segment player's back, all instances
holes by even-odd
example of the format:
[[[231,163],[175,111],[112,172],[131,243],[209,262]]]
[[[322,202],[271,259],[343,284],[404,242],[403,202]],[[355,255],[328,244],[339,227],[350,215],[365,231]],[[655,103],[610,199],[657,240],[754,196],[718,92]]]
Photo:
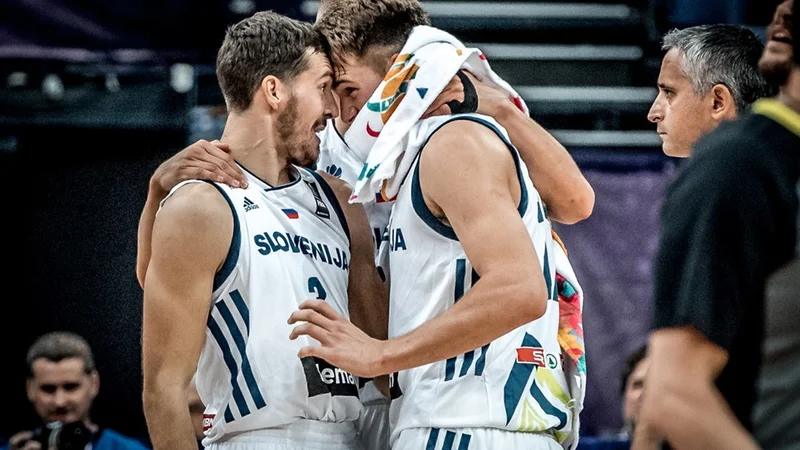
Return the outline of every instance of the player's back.
[[[316,342],[307,337],[289,340],[292,327],[286,321],[304,300],[315,297],[326,300],[338,313],[348,316],[347,296],[350,250],[347,225],[335,195],[321,176],[305,169],[295,168],[294,180],[288,184],[273,188],[245,170],[249,184],[247,189],[235,189],[219,184],[214,184],[225,197],[234,215],[234,233],[228,256],[214,281],[213,302],[207,323],[206,342],[199,361],[196,378],[197,390],[205,406],[206,445],[232,433],[285,426],[299,419],[333,422],[354,421],[361,409],[354,376],[319,360],[311,358],[299,359],[297,354],[302,347]]]
[[[401,372],[393,379],[392,394],[398,399],[392,404],[393,442],[405,428],[493,428],[511,431],[550,433],[560,441],[566,438],[572,427],[568,389],[561,362],[561,349],[557,340],[559,310],[556,294],[553,239],[545,208],[529,177],[524,163],[508,140],[503,129],[493,120],[483,116],[467,115],[429,119],[418,124],[411,134],[409,148],[422,148],[433,133],[450,120],[472,120],[486,125],[505,141],[515,161],[521,188],[521,197],[518,209],[536,250],[549,297],[546,313],[540,319],[520,327],[488,344],[456,357]],[[396,337],[409,332],[452,307],[481,277],[473,268],[452,228],[439,221],[426,206],[419,183],[419,156],[399,191],[389,226],[390,263],[393,270],[390,301],[389,337]],[[503,308],[503,298],[497,298],[497,308]]]

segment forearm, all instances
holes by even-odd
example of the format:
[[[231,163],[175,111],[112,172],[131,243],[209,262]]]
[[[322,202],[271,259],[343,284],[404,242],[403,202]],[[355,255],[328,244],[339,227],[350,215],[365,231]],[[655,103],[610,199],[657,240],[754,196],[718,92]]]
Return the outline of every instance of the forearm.
[[[713,448],[745,450],[758,449],[758,446],[736,418],[715,386],[711,385],[700,390],[682,391],[677,388],[672,391],[656,390],[666,394],[646,397],[642,409],[640,421],[635,432],[634,450],[643,450],[653,448],[651,443],[656,442],[659,435],[675,449],[709,449]],[[643,431],[640,443],[638,434],[640,425]]]
[[[197,450],[197,442],[189,410],[189,399],[184,388],[176,387],[152,388],[146,387],[144,393],[144,412],[150,436],[154,450]]]
[[[138,227],[137,240],[137,258],[136,273],[140,286],[144,287],[144,281],[151,255],[151,247],[153,227],[158,209],[161,201],[167,196],[168,192],[164,191],[160,188],[151,180],[145,205],[141,214]]]
[[[444,313],[426,322],[416,329],[402,336],[388,340],[384,348],[380,373],[391,373],[447,359],[479,348],[520,326],[541,316],[539,308],[531,308],[538,300],[529,295],[523,294],[511,280],[491,280],[484,277],[458,302]],[[504,303],[503,307],[497,307],[500,300]],[[540,303],[547,302],[543,296]]]
[[[594,204],[594,191],[587,181],[566,149],[547,131],[515,106],[507,102],[496,108],[495,118],[506,129],[512,142],[519,152],[528,169],[529,174],[548,209],[550,218],[556,221],[569,224],[585,219],[591,214]]]

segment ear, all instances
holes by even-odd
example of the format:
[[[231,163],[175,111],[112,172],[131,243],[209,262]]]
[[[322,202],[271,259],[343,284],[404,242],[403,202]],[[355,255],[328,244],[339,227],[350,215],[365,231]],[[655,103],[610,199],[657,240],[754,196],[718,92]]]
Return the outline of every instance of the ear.
[[[93,370],[90,374],[90,384],[91,395],[93,399],[96,397],[99,391],[100,383],[99,375],[97,371]]]
[[[279,79],[272,75],[267,75],[262,81],[259,89],[259,93],[272,110],[279,110],[281,107],[281,103],[290,97],[288,87]]]
[[[716,84],[712,89],[710,93],[713,104],[712,108],[712,116],[715,120],[720,121],[735,118],[737,113],[734,99],[728,87],[722,84]]]
[[[35,398],[35,387],[32,378],[27,378],[26,383],[26,392],[28,400],[32,403],[34,402]]]

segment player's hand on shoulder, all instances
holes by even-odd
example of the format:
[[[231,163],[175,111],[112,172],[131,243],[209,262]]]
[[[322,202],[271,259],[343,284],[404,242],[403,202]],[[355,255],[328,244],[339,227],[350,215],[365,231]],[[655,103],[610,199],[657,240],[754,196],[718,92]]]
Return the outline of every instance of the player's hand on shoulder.
[[[247,187],[247,179],[239,167],[235,164],[228,145],[215,140],[210,142],[205,140],[200,140],[185,148],[160,165],[151,179],[151,186],[167,192],[183,181],[190,179],[200,179],[223,183],[233,187]]]
[[[288,321],[289,324],[298,324],[292,331],[289,339],[294,340],[301,336],[306,335],[318,341],[322,345],[304,346],[297,355],[301,358],[311,356],[323,359],[329,363],[356,376],[372,378],[385,374],[380,368],[385,341],[374,339],[369,336],[344,317],[340,315],[329,305],[325,301],[313,299],[302,302],[299,310],[292,313]]]

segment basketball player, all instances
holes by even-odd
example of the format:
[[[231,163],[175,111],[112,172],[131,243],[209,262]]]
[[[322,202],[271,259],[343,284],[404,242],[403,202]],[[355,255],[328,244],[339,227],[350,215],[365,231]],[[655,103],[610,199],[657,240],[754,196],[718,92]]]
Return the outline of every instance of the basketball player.
[[[779,83],[771,84],[759,73],[759,62],[764,46],[750,29],[734,25],[702,25],[679,30],[673,30],[664,35],[662,48],[666,53],[663,59],[658,79],[659,94],[653,103],[647,117],[652,122],[656,124],[658,133],[663,142],[663,150],[666,155],[677,157],[689,157],[696,141],[702,136],[710,132],[724,121],[733,119],[749,110],[752,103],[761,98],[775,95]]]
[[[364,315],[364,306],[385,294],[374,266],[368,224],[362,207],[347,204],[350,188],[340,181],[302,168],[318,158],[319,141],[316,135],[337,112],[331,89],[332,73],[323,38],[309,25],[264,11],[229,28],[217,59],[217,75],[230,113],[222,139],[248,180],[246,189],[191,180],[174,187],[163,202],[152,229],[152,246],[144,286],[143,358],[145,415],[155,449],[196,449],[186,390],[195,371],[197,389],[206,407],[207,427],[203,444],[207,449],[358,449],[354,423],[361,410],[354,376],[317,358],[297,358],[300,344],[287,340],[291,329],[285,320],[304,298],[315,297],[330,303],[335,310],[368,330],[387,328],[377,317]]]
[[[558,320],[554,266],[554,242],[542,200],[533,185],[526,166],[502,128],[491,118],[473,113],[453,116],[441,116],[418,122],[411,135],[420,137],[406,151],[421,151],[398,195],[389,224],[391,283],[389,341],[372,339],[331,308],[317,301],[308,301],[289,320],[298,324],[291,337],[314,336],[322,345],[305,346],[300,355],[317,355],[365,376],[399,372],[392,388],[392,449],[558,449],[572,430],[572,418],[557,338]],[[418,2],[409,0],[342,0],[330,3],[316,23],[331,43],[342,113],[361,104],[353,98],[374,91],[398,51],[414,26],[428,22]]]

